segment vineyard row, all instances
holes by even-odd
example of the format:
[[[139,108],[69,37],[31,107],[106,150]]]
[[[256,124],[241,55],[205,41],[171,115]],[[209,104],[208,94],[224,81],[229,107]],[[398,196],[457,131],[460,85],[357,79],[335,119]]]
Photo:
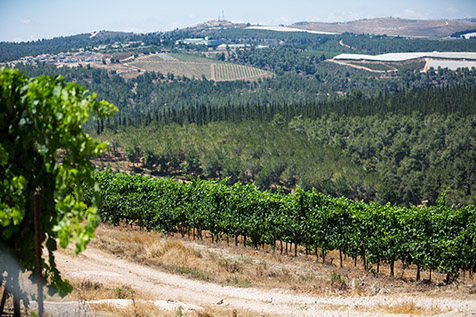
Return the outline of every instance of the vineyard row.
[[[266,75],[266,72],[260,69],[246,66],[229,64],[215,64],[214,68],[215,70],[215,76],[217,80],[234,80],[239,79],[252,78]]]
[[[250,245],[257,246],[267,244],[275,248],[284,242],[294,244],[296,253],[298,244],[315,253],[319,250],[324,258],[329,250],[339,250],[342,266],[342,254],[355,259],[361,257],[367,270],[378,272],[381,263],[389,263],[390,275],[394,274],[394,262],[400,260],[404,266],[413,264],[417,266],[417,281],[420,277],[420,270],[438,271],[447,274],[447,282],[457,279],[462,270],[472,272],[476,271],[476,212],[474,206],[466,207],[456,210],[447,206],[442,195],[436,206],[404,207],[352,201],[343,197],[335,198],[316,191],[305,191],[298,188],[294,194],[273,193],[269,191],[260,191],[251,184],[236,183],[229,187],[225,181],[218,182],[193,179],[189,182],[180,182],[165,178],[155,178],[101,170],[95,174],[102,191],[103,205],[100,211],[102,220],[116,224],[122,221],[143,226],[149,230],[156,230],[166,233],[194,231],[200,236],[202,230],[206,230],[216,239],[224,237],[234,237],[237,243],[239,236]]]

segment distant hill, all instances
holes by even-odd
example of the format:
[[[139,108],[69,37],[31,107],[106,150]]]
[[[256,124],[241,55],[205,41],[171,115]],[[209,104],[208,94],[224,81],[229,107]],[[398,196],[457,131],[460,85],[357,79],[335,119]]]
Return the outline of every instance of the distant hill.
[[[244,23],[236,23],[226,20],[212,20],[193,26],[189,26],[185,28],[182,28],[181,31],[191,31],[210,30],[231,29],[244,29],[247,25]]]
[[[300,22],[290,25],[291,27],[322,32],[372,34],[394,36],[415,37],[444,38],[451,36],[451,34],[468,30],[476,29],[476,22],[472,21],[450,20],[413,20],[389,17],[391,18],[385,18],[365,19],[347,22],[332,23],[312,22]]]

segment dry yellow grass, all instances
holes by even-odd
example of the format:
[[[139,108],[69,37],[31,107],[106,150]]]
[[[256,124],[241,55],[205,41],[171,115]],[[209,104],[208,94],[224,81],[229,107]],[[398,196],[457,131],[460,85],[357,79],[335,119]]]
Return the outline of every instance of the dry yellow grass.
[[[67,301],[74,300],[85,302],[90,302],[84,311],[99,316],[122,316],[126,317],[131,316],[151,317],[155,316],[162,317],[190,316],[199,317],[217,317],[222,316],[239,317],[248,317],[255,316],[254,312],[240,311],[230,308],[214,306],[204,306],[203,311],[195,312],[186,311],[179,305],[175,310],[164,309],[154,304],[155,298],[148,293],[138,292],[128,285],[123,285],[119,287],[112,287],[88,280],[69,280],[73,287],[73,292],[63,299],[56,298],[56,300],[63,300]],[[93,303],[89,301],[106,300],[110,300],[121,299],[133,301],[129,304],[119,304],[112,302]]]
[[[321,306],[321,309],[326,311],[341,312],[344,314],[349,311],[356,312],[369,312],[375,314],[392,314],[397,315],[422,316],[432,316],[449,312],[452,310],[443,310],[437,307],[426,308],[416,305],[414,302],[409,301],[405,302],[391,304],[381,304],[368,306],[354,305],[355,306],[332,304],[326,304]]]
[[[153,298],[149,294],[135,290],[129,285],[111,286],[89,280],[70,279],[69,282],[73,286],[73,290],[64,300],[79,300],[86,301],[108,299],[129,299],[133,300],[137,299],[146,300]]]
[[[330,252],[326,257],[326,264],[317,263],[315,256],[306,256],[304,250],[300,249],[298,258],[291,255],[281,255],[279,251],[273,252],[270,246],[259,250],[248,248],[228,246],[225,240],[213,243],[204,235],[204,241],[183,239],[155,232],[149,232],[123,227],[113,227],[103,224],[98,229],[91,245],[127,259],[157,267],[170,272],[183,275],[187,277],[212,282],[217,284],[243,287],[247,286],[281,288],[314,295],[369,296],[377,294],[413,294],[417,296],[435,296],[442,293],[449,298],[462,299],[475,297],[471,290],[460,285],[475,283],[468,277],[462,280],[462,284],[448,285],[439,284],[444,278],[442,274],[433,273],[433,283],[427,284],[411,282],[415,272],[413,268],[404,269],[396,262],[396,278],[388,277],[388,265],[381,265],[379,275],[364,271],[360,260],[354,269],[354,262],[351,258],[344,259],[344,268],[339,268],[339,255],[337,251]],[[422,278],[426,278],[424,272]]]
[[[131,316],[152,317],[173,317],[182,316],[205,317],[223,317],[227,316],[232,317],[255,317],[256,313],[240,311],[239,312],[235,309],[217,307],[205,306],[203,311],[199,312],[189,312],[180,308],[173,310],[164,310],[158,307],[151,302],[137,301],[127,306],[123,307],[109,303],[91,304],[91,310],[102,316],[120,316],[127,317]]]
[[[342,274],[332,270],[328,271],[315,270],[312,266],[318,265],[311,260],[310,265],[300,267],[286,262],[284,257],[276,254],[261,258],[259,256],[259,252],[249,249],[245,252],[229,253],[222,250],[212,251],[205,247],[192,243],[188,243],[178,238],[170,237],[154,232],[147,232],[118,228],[112,229],[102,225],[97,231],[97,235],[91,245],[127,259],[164,269],[169,272],[183,275],[192,278],[212,282],[217,284],[244,287],[255,286],[291,289],[305,293],[322,294],[363,294],[370,295],[376,292],[376,288],[352,281]]]
[[[206,306],[202,312],[190,312],[185,310],[179,305],[177,309],[172,310],[162,308],[154,304],[155,298],[150,294],[143,292],[139,292],[128,285],[116,286],[116,287],[88,280],[77,280],[73,279],[69,281],[73,287],[73,291],[63,299],[56,297],[55,300],[60,301],[69,301],[74,300],[82,302],[90,302],[85,307],[84,312],[93,313],[98,316],[132,316],[151,317],[156,316],[161,317],[192,316],[196,317],[231,316],[238,316],[237,310],[234,315],[233,310],[225,308]],[[113,301],[117,299],[131,301],[130,305],[126,303],[118,304]],[[247,313],[240,312],[239,317],[253,316]],[[97,303],[93,302],[100,300],[110,300],[105,302]]]
[[[177,312],[173,312],[167,311],[162,310],[150,302],[135,302],[125,307],[124,307],[108,303],[91,304],[90,306],[93,311],[104,316],[108,315],[113,316],[120,316],[127,317],[132,316],[151,317],[160,316],[158,317],[167,316],[177,316]],[[187,316],[187,314],[183,314],[183,316]]]
[[[355,307],[354,311],[365,312],[369,312],[390,314],[401,315],[407,315],[414,316],[419,315],[432,316],[444,313],[450,312],[452,310],[443,310],[438,307],[425,308],[417,305],[413,302],[405,302],[393,304],[389,304],[383,305],[381,304],[373,306],[363,306]]]

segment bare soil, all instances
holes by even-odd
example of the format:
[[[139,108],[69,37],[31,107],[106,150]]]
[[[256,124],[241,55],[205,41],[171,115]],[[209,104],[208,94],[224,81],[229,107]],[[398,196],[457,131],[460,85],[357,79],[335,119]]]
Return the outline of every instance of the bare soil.
[[[355,68],[364,70],[375,73],[384,73],[397,71],[397,69],[395,68],[387,70],[382,70],[372,69],[372,64],[379,64],[377,63],[368,63],[369,65],[369,67],[364,66],[363,63],[359,65],[359,64],[354,63],[350,62],[337,60],[333,59],[330,59],[329,62],[332,62],[340,65],[347,66]]]

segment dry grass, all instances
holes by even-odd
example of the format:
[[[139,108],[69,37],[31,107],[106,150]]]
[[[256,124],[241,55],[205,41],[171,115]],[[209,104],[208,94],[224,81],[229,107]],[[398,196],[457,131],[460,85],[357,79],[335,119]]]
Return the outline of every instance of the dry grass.
[[[124,299],[137,300],[135,299],[147,300],[152,298],[149,294],[137,291],[129,285],[111,286],[89,280],[79,279],[70,279],[69,281],[73,287],[73,291],[65,297],[65,300],[79,300],[86,301],[108,299]]]
[[[204,306],[204,311],[197,314],[197,317],[257,317],[256,312],[240,311],[239,312],[235,309],[226,308],[222,307],[210,306]]]
[[[382,304],[366,306],[368,305],[352,305],[354,306],[347,305],[329,304],[321,305],[320,308],[325,311],[342,312],[344,313],[349,311],[356,312],[369,312],[377,315],[380,314],[386,314],[403,315],[416,316],[420,315],[427,316],[433,316],[449,312],[452,310],[443,310],[438,307],[425,308],[417,305],[414,302],[409,301],[392,304]]]
[[[92,241],[91,245],[127,259],[157,267],[172,273],[183,275],[190,278],[208,281],[218,284],[245,287],[281,288],[316,295],[369,296],[380,294],[412,294],[416,296],[435,296],[444,295],[449,298],[460,299],[474,298],[470,288],[463,286],[473,284],[474,280],[468,277],[453,285],[442,285],[444,275],[433,272],[432,284],[414,283],[415,268],[404,268],[397,262],[395,266],[397,277],[389,277],[389,265],[381,265],[379,275],[364,271],[360,259],[355,268],[353,259],[348,258],[343,261],[344,267],[340,269],[338,252],[332,251],[326,257],[326,264],[316,262],[316,256],[306,256],[304,250],[299,250],[299,256],[281,255],[279,251],[273,252],[269,246],[259,250],[248,248],[228,246],[225,240],[213,243],[206,236],[203,241],[182,239],[154,232],[148,232],[122,227],[113,227],[102,224],[97,231],[97,238]],[[422,272],[422,278],[427,278],[426,272]]]
[[[353,277],[350,270],[340,270],[334,266],[318,264],[310,257],[303,257],[299,260],[293,257],[258,251],[250,248],[246,249],[209,244],[208,242],[192,242],[168,236],[155,232],[146,232],[123,228],[113,228],[102,225],[97,231],[97,237],[91,242],[92,246],[133,261],[157,267],[172,273],[183,275],[190,278],[208,281],[218,284],[245,287],[253,286],[289,289],[304,293],[311,293],[317,295],[372,295],[380,292],[382,288],[375,283],[364,283],[359,278]]]
[[[94,312],[95,315],[104,316],[141,316],[145,317],[160,316],[198,316],[203,312],[192,312],[184,310],[180,305],[174,309],[166,309],[154,303],[155,297],[147,293],[138,291],[134,289],[129,285],[122,285],[116,287],[88,280],[77,280],[71,279],[70,282],[73,287],[73,291],[63,299],[56,297],[55,300],[60,301],[76,301],[84,303],[84,312]],[[220,316],[222,315],[209,314],[209,316]],[[105,302],[96,302],[103,300]]]
[[[176,316],[170,312],[162,311],[152,303],[148,302],[135,302],[131,304],[124,307],[110,303],[106,303],[90,304],[91,310],[102,315],[121,316],[127,317],[128,316],[141,316],[145,317],[162,316]]]
[[[128,285],[123,285],[119,287],[112,287],[88,280],[69,280],[74,288],[72,293],[62,299],[56,298],[56,300],[67,301],[75,300],[79,302],[87,303],[84,307],[84,313],[88,312],[100,316],[132,316],[151,317],[155,316],[164,317],[188,316],[201,317],[211,317],[228,316],[233,317],[237,316],[244,317],[256,316],[254,313],[223,307],[215,306],[204,306],[202,311],[191,311],[184,308],[178,303],[174,309],[167,309],[153,302],[157,299],[148,293],[138,292]],[[101,300],[106,300],[100,303],[94,302]],[[116,299],[125,301],[115,302]]]
[[[93,242],[94,246],[115,254],[120,254],[125,258],[164,269],[170,272],[179,274],[196,279],[204,280],[222,284],[236,285],[245,287],[249,285],[248,277],[249,273],[245,272],[245,267],[247,267],[250,261],[246,258],[234,259],[228,259],[220,256],[216,253],[197,249],[186,245],[178,239],[169,237],[165,237],[157,233],[148,233],[129,230],[108,230],[101,227],[97,233],[97,237]],[[263,274],[262,269],[257,269],[256,274]]]
[[[211,70],[210,63],[181,62],[157,62],[149,61],[142,61],[137,61],[131,64],[132,65],[141,69],[145,71],[151,71],[160,72],[163,74],[172,73],[176,76],[185,76],[189,78],[201,79],[204,75],[207,79],[211,79]]]
[[[131,316],[152,317],[172,317],[183,316],[206,317],[227,317],[225,316],[234,317],[255,317],[257,313],[245,312],[239,312],[235,309],[217,307],[205,306],[203,311],[199,312],[192,312],[182,309],[180,305],[176,310],[164,310],[158,307],[153,302],[142,302],[138,301],[127,306],[123,307],[109,303],[93,304],[91,305],[91,309],[102,316],[110,315],[111,316],[120,316],[127,317]]]
[[[383,313],[388,314],[403,315],[407,315],[414,316],[419,315],[432,316],[444,313],[450,312],[452,310],[443,310],[438,307],[434,306],[430,308],[425,308],[417,305],[413,302],[400,302],[402,303],[388,304],[381,304],[373,306],[363,306],[353,307],[354,311],[365,312]]]

